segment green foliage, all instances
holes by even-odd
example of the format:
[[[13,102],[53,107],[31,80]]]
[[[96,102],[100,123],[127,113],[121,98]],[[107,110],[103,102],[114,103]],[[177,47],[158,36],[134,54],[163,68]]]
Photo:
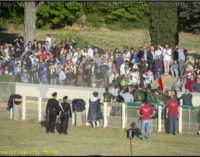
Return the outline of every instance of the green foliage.
[[[175,3],[173,2],[165,2],[165,4],[164,6],[160,6],[156,3],[157,4],[152,7],[152,5],[149,5],[150,24],[150,31],[151,41],[152,45],[156,45],[159,44],[163,45],[167,43],[168,45],[169,43],[170,47],[175,48],[175,44],[176,46],[178,43],[178,33],[177,28],[178,20],[177,11],[177,7]]]
[[[184,4],[186,5],[181,5],[179,8],[179,30],[182,30],[187,32],[191,32],[195,34],[200,34],[200,5],[199,3],[191,2],[185,2]]]
[[[102,25],[101,20],[102,22],[102,17],[99,15],[95,13],[91,14],[93,13],[89,13],[87,16],[87,21],[90,23],[88,24],[94,27],[98,27],[97,28],[101,26]]]
[[[105,23],[109,28],[117,30],[118,29],[132,29],[135,23],[140,21],[140,19],[145,19],[147,18],[143,18],[146,16],[147,6],[145,2],[140,2],[142,3],[136,2],[89,2],[91,3],[88,2],[86,6],[85,5],[84,10],[87,16],[87,21],[90,23],[94,23],[91,25],[99,27]]]
[[[1,16],[0,23],[0,30],[3,30],[7,28],[8,26],[6,24],[7,22],[10,23],[18,25],[23,24],[24,20],[24,9],[20,2],[8,2],[10,1],[6,2],[5,0],[5,2],[1,2],[0,5],[1,5],[0,10],[0,18]]]
[[[77,2],[48,2],[48,6],[47,4],[39,8],[37,14],[37,20],[36,24],[39,28],[44,26],[45,25],[50,24],[50,27],[53,28],[61,28],[65,26],[66,24],[71,25],[77,20],[80,15],[81,12],[83,7],[81,3]]]

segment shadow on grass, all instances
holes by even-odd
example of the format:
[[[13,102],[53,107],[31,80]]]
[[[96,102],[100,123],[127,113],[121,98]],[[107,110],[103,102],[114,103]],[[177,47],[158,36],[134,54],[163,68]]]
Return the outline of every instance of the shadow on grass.
[[[0,44],[7,43],[13,43],[13,41],[17,38],[24,38],[17,33],[14,33],[0,32]]]
[[[41,121],[40,123],[41,127],[45,129],[46,133],[50,133],[50,128],[48,119],[45,117],[45,120]],[[56,123],[55,127],[56,131],[60,134],[62,133],[60,126],[60,123]]]

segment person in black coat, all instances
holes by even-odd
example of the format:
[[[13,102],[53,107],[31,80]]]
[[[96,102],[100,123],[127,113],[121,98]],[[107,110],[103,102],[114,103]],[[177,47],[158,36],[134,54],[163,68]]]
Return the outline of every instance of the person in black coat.
[[[59,114],[59,103],[56,99],[57,97],[57,93],[55,92],[52,94],[52,98],[48,100],[46,108],[46,115],[48,118],[47,133],[52,132],[50,133],[55,133],[55,128],[57,115]]]
[[[93,96],[89,101],[89,105],[88,118],[87,118],[89,122],[93,123],[92,124],[93,129],[94,128],[99,127],[99,120],[102,119],[101,110],[101,105],[99,97],[98,99],[98,94],[97,92],[93,92]]]
[[[192,101],[193,96],[189,91],[189,89],[185,89],[185,93],[180,97],[179,98],[180,101],[182,98],[183,104],[184,105],[186,105],[192,107],[193,106]]]
[[[66,134],[67,134],[68,129],[68,125],[69,119],[70,118],[72,117],[72,113],[70,104],[67,102],[68,96],[64,96],[63,99],[63,101],[60,106],[60,112],[61,110],[60,119],[60,129],[61,133]]]

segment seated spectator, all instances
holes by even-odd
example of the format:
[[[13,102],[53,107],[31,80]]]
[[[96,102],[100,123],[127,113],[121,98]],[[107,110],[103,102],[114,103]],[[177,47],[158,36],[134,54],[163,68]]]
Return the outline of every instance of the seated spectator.
[[[178,77],[175,82],[174,82],[172,86],[172,90],[183,91],[184,84],[183,83],[182,78]]]
[[[178,77],[179,73],[178,65],[177,60],[174,60],[172,65],[171,66],[171,71],[172,77]]]

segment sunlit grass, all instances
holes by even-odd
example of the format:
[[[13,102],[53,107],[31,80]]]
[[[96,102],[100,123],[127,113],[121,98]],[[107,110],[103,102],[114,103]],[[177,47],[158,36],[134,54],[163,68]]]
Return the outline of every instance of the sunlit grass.
[[[0,119],[0,132],[1,130],[0,139],[1,139],[0,146],[0,151],[24,151],[29,152],[34,149],[38,153],[33,155],[88,155],[130,155],[130,141],[126,139],[126,135],[125,130],[120,129],[102,128],[95,129],[88,127],[81,127],[69,126],[69,133],[67,136],[56,133],[55,135],[45,133],[45,129],[38,122],[30,121],[14,121],[6,119]],[[199,155],[200,153],[199,147],[200,141],[198,136],[194,134],[185,134],[174,136],[169,136],[164,133],[156,133],[154,130],[153,134],[153,138],[150,142],[147,140],[143,141],[139,138],[135,137],[132,142],[133,155],[149,155],[147,156],[156,155]]]

